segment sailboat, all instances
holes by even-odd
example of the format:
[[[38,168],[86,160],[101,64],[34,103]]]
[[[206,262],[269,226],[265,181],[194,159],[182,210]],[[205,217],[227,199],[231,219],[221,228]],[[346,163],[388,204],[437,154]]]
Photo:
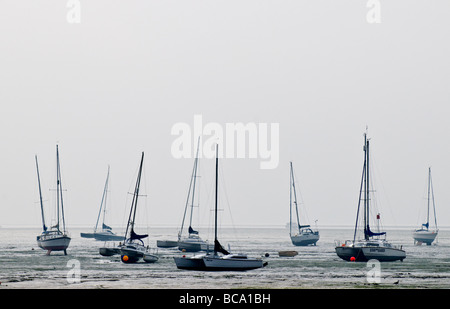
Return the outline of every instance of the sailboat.
[[[215,195],[215,222],[214,229],[215,235],[213,252],[209,252],[195,255],[191,257],[181,256],[183,257],[174,257],[174,260],[178,269],[212,271],[243,271],[260,268],[268,264],[263,262],[262,259],[249,257],[245,254],[240,253],[236,254],[231,253],[224,249],[220,243],[217,236],[218,194],[218,146],[216,146],[216,172]]]
[[[84,238],[94,238],[101,241],[122,241],[126,238],[124,236],[120,236],[116,234],[112,231],[112,228],[104,223],[106,215],[107,196],[109,183],[110,167],[108,166],[107,176],[100,205],[100,207],[97,219],[96,224],[92,233],[80,233],[80,236]],[[103,213],[102,227],[101,230],[98,230],[98,226],[100,217]]]
[[[64,251],[64,254],[67,255],[67,249],[70,243],[71,239],[68,235],[66,229],[65,225],[63,201],[61,176],[58,145],[56,146],[57,166],[57,177],[56,198],[57,202],[56,206],[57,214],[57,220],[56,224],[48,229],[45,223],[41,188],[38,164],[37,156],[35,156],[36,165],[40,198],[41,212],[42,217],[43,229],[41,235],[37,236],[37,243],[39,247],[47,251],[47,256],[53,251]],[[60,218],[62,222],[62,230],[60,227]]]
[[[186,203],[184,214],[180,230],[178,236],[178,250],[185,252],[191,252],[206,251],[210,245],[198,235],[200,233],[192,228],[192,221],[195,197],[197,175],[198,169],[198,161],[199,143],[199,139],[198,141],[197,150],[195,159],[190,183]],[[182,235],[184,227],[184,224],[188,207],[190,207],[190,215],[188,231],[188,236],[183,237]]]
[[[405,251],[400,247],[395,246],[386,240],[386,232],[373,232],[370,228],[369,220],[370,208],[370,202],[369,193],[370,189],[369,164],[369,140],[367,137],[367,132],[364,135],[364,162],[358,205],[358,209],[353,240],[348,240],[343,243],[337,243],[335,250],[339,257],[347,261],[367,261],[371,259],[375,259],[380,261],[390,261],[403,260],[406,256]],[[355,240],[358,227],[358,218],[362,193],[364,193],[363,202],[364,200],[364,226],[363,230],[364,234],[364,239]],[[379,219],[381,215],[377,214],[377,219]]]
[[[434,196],[431,173],[431,167],[429,167],[428,179],[427,210],[427,219],[426,223],[422,224],[421,228],[418,229],[413,232],[413,236],[415,244],[419,244],[426,243],[427,245],[431,245],[435,239],[438,233],[436,214]],[[429,229],[430,205],[430,201],[432,201],[434,214],[435,228],[433,229]]]
[[[299,214],[298,208],[297,201],[296,189],[292,162],[290,162],[290,225],[289,230],[291,241],[293,245],[298,246],[316,245],[316,242],[320,239],[319,231],[313,231],[309,225],[300,225]],[[292,216],[292,204],[296,205],[295,206],[296,214],[296,223],[298,231],[295,235],[292,232],[292,227],[293,223]],[[292,202],[292,197],[294,199]]]
[[[119,246],[120,250],[121,258],[122,262],[127,263],[134,263],[142,259],[146,262],[151,263],[158,261],[158,256],[151,253],[149,247],[144,245],[143,239],[148,237],[148,234],[140,235],[136,234],[134,230],[139,193],[142,172],[144,156],[144,152],[142,152],[138,175],[133,196],[132,203],[131,207],[125,235],[129,235],[124,242],[124,243]]]

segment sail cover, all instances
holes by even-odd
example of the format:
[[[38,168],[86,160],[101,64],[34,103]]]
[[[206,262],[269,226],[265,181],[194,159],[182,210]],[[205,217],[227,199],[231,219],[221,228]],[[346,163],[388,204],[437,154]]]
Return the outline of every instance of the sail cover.
[[[198,234],[198,231],[195,231],[190,225],[188,230],[189,234]]]
[[[130,234],[130,238],[131,240],[138,239],[142,239],[148,237],[148,234],[140,235],[137,234],[133,231],[135,230],[131,230]]]
[[[371,231],[369,226],[368,224],[365,232],[369,237],[375,236],[379,236],[387,234],[385,233],[387,232],[382,232],[378,233],[374,232]]]
[[[220,252],[226,255],[227,255],[230,253],[224,249],[217,239],[214,242],[214,251],[216,252]]]

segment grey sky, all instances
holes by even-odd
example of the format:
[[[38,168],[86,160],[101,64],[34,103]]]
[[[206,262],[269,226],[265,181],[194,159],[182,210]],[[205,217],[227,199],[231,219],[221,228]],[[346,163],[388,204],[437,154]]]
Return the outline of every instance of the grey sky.
[[[40,217],[34,155],[38,154],[43,188],[50,209],[50,189],[55,178],[55,145],[59,142],[65,194],[66,218],[69,225],[94,225],[109,163],[111,167],[111,225],[121,225],[129,205],[126,192],[132,190],[141,152],[145,150],[145,184],[150,225],[180,225],[193,159],[174,159],[171,154],[171,127],[178,122],[193,124],[194,114],[202,115],[204,123],[280,123],[280,163],[276,170],[260,170],[260,159],[225,159],[221,161],[225,185],[234,223],[238,225],[284,225],[289,220],[289,161],[293,160],[299,187],[311,222],[317,218],[319,225],[350,225],[354,223],[363,158],[363,134],[367,124],[372,142],[377,194],[385,225],[417,225],[425,204],[428,165],[432,167],[439,225],[450,225],[449,105],[450,93],[449,1],[417,1],[381,0],[381,24],[368,24],[366,1],[288,1],[218,0],[198,1],[81,1],[81,24],[68,24],[66,1],[20,1],[1,1],[0,20],[0,102],[1,106],[0,137],[0,225],[40,225]],[[210,193],[213,184],[214,160],[201,160],[202,190],[201,209],[212,208]]]

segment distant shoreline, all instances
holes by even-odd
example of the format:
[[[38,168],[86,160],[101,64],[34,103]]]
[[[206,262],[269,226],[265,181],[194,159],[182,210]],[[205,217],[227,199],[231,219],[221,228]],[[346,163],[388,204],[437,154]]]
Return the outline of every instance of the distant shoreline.
[[[241,225],[235,226],[227,225],[223,225],[222,228],[229,229],[237,228],[242,229],[288,229],[288,227],[281,225]],[[1,225],[0,229],[41,229],[41,226],[22,225]],[[353,229],[355,225],[319,225],[317,229],[322,229],[326,230],[333,229]],[[383,226],[383,230],[414,230],[419,227],[413,226]],[[68,225],[68,230],[74,229],[75,230],[83,229],[84,230],[91,230],[94,228],[92,226],[80,225]],[[179,229],[179,226],[162,225],[158,226],[152,226],[147,229]],[[450,230],[450,226],[443,226],[438,228],[443,231]],[[124,227],[111,225],[113,229],[119,230]],[[211,228],[208,226],[199,226],[198,229],[206,229]]]

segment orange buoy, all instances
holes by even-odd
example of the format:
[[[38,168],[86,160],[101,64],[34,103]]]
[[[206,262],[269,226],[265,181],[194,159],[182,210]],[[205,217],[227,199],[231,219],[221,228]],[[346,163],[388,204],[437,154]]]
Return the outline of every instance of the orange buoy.
[[[129,259],[127,255],[124,255],[122,258],[122,260],[125,262],[129,260],[127,259]]]

